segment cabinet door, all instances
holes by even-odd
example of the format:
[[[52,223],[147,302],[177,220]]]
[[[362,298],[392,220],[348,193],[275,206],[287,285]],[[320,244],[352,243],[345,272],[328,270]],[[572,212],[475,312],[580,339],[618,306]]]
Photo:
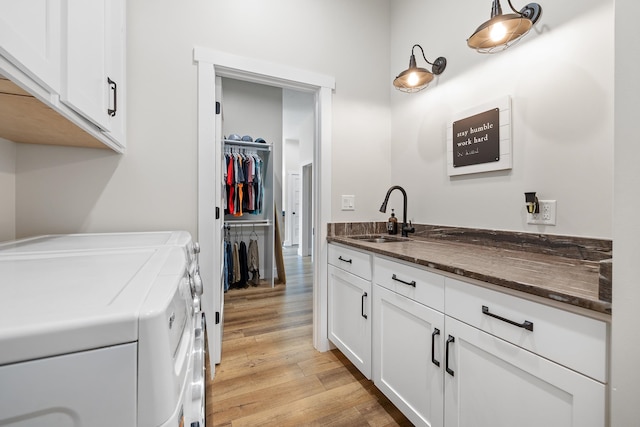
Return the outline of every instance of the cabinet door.
[[[27,1],[5,0],[0,0],[0,54],[40,84],[54,92],[59,92],[61,75],[60,49],[61,45],[61,9],[60,0],[31,0]]]
[[[464,323],[447,316],[445,320],[446,333],[445,342],[445,383],[445,422],[447,427],[540,427],[601,427],[605,425],[605,385],[600,383]]]
[[[125,0],[108,0],[106,4],[105,16],[106,46],[106,69],[107,99],[106,112],[109,125],[106,135],[121,146],[126,147],[126,60],[126,7]]]
[[[371,380],[371,282],[365,280],[345,271],[330,265],[328,269],[328,318],[329,338],[343,353],[367,378]]]
[[[66,72],[62,94],[62,101],[103,130],[109,130],[108,113],[110,87],[107,80],[106,69],[106,53],[105,0],[67,0],[67,28],[65,41],[66,53]]]
[[[417,426],[426,426],[439,427],[443,425],[443,377],[444,355],[443,348],[444,314],[416,302],[406,297],[375,284],[374,290],[373,335],[373,375],[376,386]]]

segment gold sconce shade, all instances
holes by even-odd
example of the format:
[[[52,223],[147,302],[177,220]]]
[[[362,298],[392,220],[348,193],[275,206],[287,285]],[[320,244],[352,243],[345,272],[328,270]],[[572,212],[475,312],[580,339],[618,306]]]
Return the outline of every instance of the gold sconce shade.
[[[493,0],[491,18],[479,26],[467,41],[469,47],[481,53],[495,53],[506,49],[519,41],[522,37],[526,35],[539,18],[541,14],[542,10],[541,6],[535,3],[531,3],[527,5],[519,12],[514,9],[510,0],[508,0],[510,8],[516,13],[503,14],[499,0]]]
[[[446,67],[446,58],[442,57],[438,57],[433,63],[429,62],[426,58],[423,50],[421,46],[417,44],[412,47],[412,53],[410,57],[410,61],[409,68],[403,71],[394,79],[393,84],[397,89],[403,92],[410,93],[417,92],[427,87],[434,78],[434,76],[442,73]],[[413,50],[418,46],[422,52],[423,57],[426,62],[432,66],[432,70],[431,72],[424,68],[417,67],[415,56]]]

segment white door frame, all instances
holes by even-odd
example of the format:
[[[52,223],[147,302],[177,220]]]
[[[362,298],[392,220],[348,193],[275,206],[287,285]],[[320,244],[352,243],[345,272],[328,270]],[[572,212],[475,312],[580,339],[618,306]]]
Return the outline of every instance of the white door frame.
[[[215,77],[219,76],[279,87],[315,93],[315,134],[313,162],[314,204],[313,227],[315,231],[314,245],[313,298],[313,346],[320,351],[327,351],[330,347],[327,331],[327,225],[331,216],[331,151],[332,95],[335,85],[334,77],[260,60],[238,56],[202,47],[194,47],[194,59],[198,68],[198,240],[201,246],[200,265],[204,288],[202,304],[208,323],[215,320],[215,307],[219,307],[221,302],[215,300],[214,283],[214,263],[215,251],[220,249],[222,213],[216,220],[215,211],[221,201],[214,200],[216,177],[215,152],[220,145],[215,139],[215,102],[216,96]],[[213,337],[209,335],[209,347],[216,345]]]
[[[314,208],[312,203],[313,191],[312,187],[313,183],[312,175],[313,171],[313,163],[310,163],[302,165],[302,192],[301,211],[302,221],[300,233],[301,233],[301,242],[297,253],[301,256],[312,256],[312,261],[314,260],[312,247],[313,241],[313,215],[312,208]]]

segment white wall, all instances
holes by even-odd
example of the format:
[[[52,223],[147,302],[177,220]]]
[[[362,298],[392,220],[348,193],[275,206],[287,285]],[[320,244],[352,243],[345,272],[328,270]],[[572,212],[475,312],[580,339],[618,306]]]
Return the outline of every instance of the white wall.
[[[283,137],[285,141],[285,158],[283,173],[286,178],[288,173],[297,173],[300,177],[302,184],[302,166],[313,163],[313,159],[315,136],[315,94],[312,93],[283,89]],[[303,224],[302,211],[295,216],[289,215],[283,217],[283,228],[285,232],[285,245],[291,245],[298,244],[298,241],[292,241],[293,224],[287,222],[293,219]],[[288,196],[290,191],[288,179],[285,179],[283,191],[283,205],[286,210],[291,211],[290,202]],[[301,204],[307,198],[301,193]],[[301,191],[305,191],[305,189],[301,187]]]
[[[284,150],[282,174],[283,180],[282,192],[281,196],[282,202],[282,210],[287,214],[280,216],[281,232],[283,236],[283,246],[297,245],[298,241],[292,241],[292,228],[294,221],[298,221],[301,217],[301,212],[294,216],[295,210],[291,204],[294,201],[290,194],[292,190],[291,180],[291,176],[296,175],[301,176],[300,153],[300,144],[298,140],[294,139],[284,139]]]
[[[313,154],[315,125],[315,107],[314,94],[286,89],[283,89],[283,139],[297,140],[299,144],[298,153],[298,163],[302,165],[313,162]]]
[[[0,241],[15,239],[15,221],[16,201],[15,197],[16,193],[15,173],[16,151],[15,143],[0,138]]]
[[[284,139],[283,167],[282,172],[284,177],[289,172],[295,173],[299,173],[301,168],[300,161],[300,144],[299,140],[295,139]],[[286,200],[286,191],[284,191],[283,196]]]
[[[197,209],[196,72],[191,53],[196,45],[309,70],[336,77],[336,89],[333,99],[333,143],[345,148],[334,151],[332,183],[334,194],[356,194],[363,212],[373,212],[380,196],[371,196],[370,187],[384,187],[389,181],[388,149],[390,124],[387,87],[389,55],[388,0],[362,0],[344,1],[286,0],[271,3],[258,0],[224,0],[171,2],[166,0],[137,0],[127,3],[128,45],[128,148],[123,157],[100,150],[20,146],[17,150],[16,177],[18,190],[16,233],[23,236],[44,232],[138,230],[182,228],[195,234]],[[366,146],[366,152],[375,153],[359,168],[366,179],[351,179],[354,156],[363,154]],[[357,219],[360,212],[343,214],[334,207],[335,219]],[[363,68],[372,72],[363,74]]]
[[[640,370],[637,365],[640,358],[640,342],[638,328],[640,313],[638,306],[640,299],[640,265],[637,259],[640,252],[640,224],[637,217],[640,207],[640,169],[638,165],[638,100],[640,96],[640,82],[637,77],[637,66],[640,62],[640,52],[637,48],[637,41],[640,36],[637,21],[640,5],[634,0],[616,0],[615,111],[615,175],[613,240],[614,244],[612,351],[611,405],[612,411],[612,427],[637,425],[640,414]]]
[[[422,45],[429,61],[441,55],[448,59],[447,68],[430,87],[416,94],[406,94],[391,89],[392,121],[392,183],[404,186],[409,196],[409,216],[422,223],[609,238],[612,234],[613,172],[613,0],[541,2],[543,13],[539,22],[521,43],[498,55],[480,55],[466,46],[466,40],[490,13],[491,1],[447,2],[432,0],[394,0],[391,12],[391,66],[388,87],[394,76],[407,67],[412,45],[418,43]],[[512,100],[513,167],[510,171],[448,177],[446,163],[446,128],[454,114],[486,103],[508,94]],[[557,199],[557,227],[526,225],[524,191],[536,191],[540,199]],[[417,49],[416,55],[419,66],[426,66]],[[393,205],[398,212],[401,202],[398,195]],[[379,214],[378,219],[385,219],[387,215]],[[503,2],[503,11],[510,6]]]

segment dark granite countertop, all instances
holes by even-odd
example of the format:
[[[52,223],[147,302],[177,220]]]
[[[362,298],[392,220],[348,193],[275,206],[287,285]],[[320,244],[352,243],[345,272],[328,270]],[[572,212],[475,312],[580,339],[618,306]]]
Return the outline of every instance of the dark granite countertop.
[[[491,232],[478,233],[476,229],[466,229],[466,233],[461,233],[460,228],[417,226],[416,234],[403,241],[379,243],[363,241],[352,237],[358,235],[381,235],[378,224],[373,227],[346,231],[330,223],[329,241],[343,244],[374,253],[413,263],[456,275],[531,294],[606,314],[611,314],[611,302],[606,300],[610,290],[603,292],[602,287],[610,286],[610,278],[601,278],[603,269],[610,271],[610,262],[604,258],[610,255],[610,247],[594,239],[580,239],[582,253],[578,256],[566,252],[567,238],[562,239],[563,244],[557,244],[561,239],[544,236],[545,248],[532,249],[531,238],[540,239],[541,235],[525,235],[521,233]],[[495,244],[488,243],[487,233],[494,237]],[[548,250],[550,246],[562,247],[562,250]],[[518,244],[514,243],[514,234],[518,239]],[[523,247],[521,242],[529,242]],[[572,249],[576,243],[572,241]]]

